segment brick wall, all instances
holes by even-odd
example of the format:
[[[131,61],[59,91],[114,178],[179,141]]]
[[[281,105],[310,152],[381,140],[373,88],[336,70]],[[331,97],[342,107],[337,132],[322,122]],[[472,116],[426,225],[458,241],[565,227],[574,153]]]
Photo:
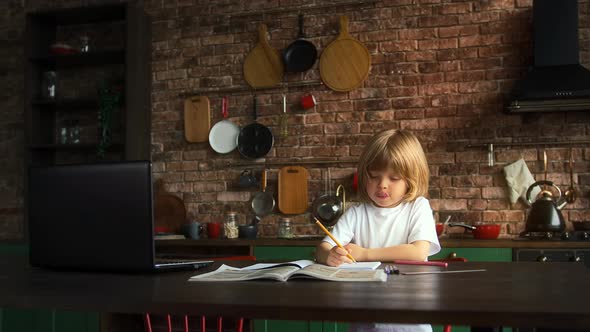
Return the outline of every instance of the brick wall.
[[[527,209],[521,202],[511,207],[502,168],[522,157],[537,179],[543,178],[543,151],[547,151],[549,162],[547,177],[565,190],[569,184],[568,166],[569,148],[560,145],[495,147],[495,165],[489,166],[486,144],[519,141],[564,141],[589,139],[590,112],[507,115],[502,112],[506,95],[532,62],[531,31],[531,0],[448,1],[438,0],[381,0],[362,6],[338,6],[304,10],[306,35],[321,51],[337,36],[339,15],[348,15],[350,19],[349,33],[367,46],[373,60],[369,77],[361,87],[348,93],[334,92],[321,85],[297,87],[292,84],[319,80],[318,65],[303,74],[285,74],[284,81],[291,83],[289,87],[257,91],[259,106],[258,122],[270,127],[277,136],[283,93],[288,94],[289,136],[275,138],[274,147],[264,160],[252,161],[242,158],[237,151],[222,155],[215,153],[207,143],[188,143],[183,137],[183,99],[192,95],[206,95],[211,99],[212,125],[221,119],[221,97],[228,95],[231,120],[242,126],[252,122],[252,91],[247,88],[242,72],[244,58],[257,41],[257,24],[267,23],[273,48],[283,49],[296,38],[298,8],[330,3],[318,0],[278,1],[185,1],[142,1],[152,20],[153,37],[152,50],[152,156],[157,176],[164,180],[164,189],[184,198],[190,218],[205,222],[221,220],[228,209],[238,211],[242,224],[251,217],[250,200],[256,189],[241,189],[236,184],[239,175],[245,168],[260,172],[266,160],[269,173],[269,191],[277,193],[277,174],[280,167],[301,160],[345,160],[341,163],[305,165],[310,172],[309,203],[324,192],[323,177],[330,168],[334,186],[344,184],[350,198],[354,200],[350,185],[356,159],[370,135],[384,128],[403,128],[416,133],[426,149],[431,171],[430,199],[438,220],[452,214],[454,221],[503,223],[503,236],[514,236],[523,229]],[[0,201],[0,238],[18,238],[22,236],[21,148],[22,144],[22,90],[18,84],[2,82],[0,146],[8,158],[0,163],[0,198],[9,197]],[[8,1],[0,33],[10,46],[1,50],[0,70],[12,81],[22,82],[21,44],[24,11],[42,6],[33,2]],[[575,145],[573,150],[576,158],[574,179],[580,197],[576,203],[565,208],[565,220],[589,220],[590,149],[583,145]],[[580,55],[583,64],[590,64],[590,27],[588,1],[580,0]],[[292,216],[298,234],[317,233],[308,214]],[[261,232],[265,236],[274,236],[279,213],[263,218]],[[298,104],[299,97],[312,92],[319,102],[315,109],[303,111]],[[81,3],[76,1],[54,1],[54,6],[69,6]]]

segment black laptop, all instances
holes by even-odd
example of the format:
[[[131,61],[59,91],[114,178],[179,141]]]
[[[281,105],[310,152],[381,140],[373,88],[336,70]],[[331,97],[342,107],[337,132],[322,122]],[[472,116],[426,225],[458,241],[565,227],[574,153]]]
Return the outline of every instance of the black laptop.
[[[128,272],[142,272],[187,269],[197,269],[210,265],[212,261],[177,261],[157,262],[155,258],[152,179],[150,161],[130,161],[125,162],[90,164],[62,165],[39,167],[31,167],[29,171],[27,191],[27,213],[31,266],[77,270]]]

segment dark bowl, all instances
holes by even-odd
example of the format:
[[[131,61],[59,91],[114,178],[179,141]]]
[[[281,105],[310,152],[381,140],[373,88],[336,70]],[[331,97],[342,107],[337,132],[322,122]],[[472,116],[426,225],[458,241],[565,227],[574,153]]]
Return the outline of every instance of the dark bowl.
[[[255,225],[241,225],[239,226],[238,227],[238,237],[240,238],[251,239],[255,239],[257,236],[257,226]]]

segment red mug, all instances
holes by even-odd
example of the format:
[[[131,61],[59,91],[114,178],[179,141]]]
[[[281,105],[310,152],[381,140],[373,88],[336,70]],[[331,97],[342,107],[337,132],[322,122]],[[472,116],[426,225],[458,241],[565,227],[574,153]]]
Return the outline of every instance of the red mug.
[[[221,223],[217,222],[211,222],[207,224],[207,230],[208,238],[213,239],[219,238],[221,233]]]
[[[301,105],[304,110],[306,110],[312,108],[316,106],[316,101],[314,96],[310,94],[302,96],[301,101]]]

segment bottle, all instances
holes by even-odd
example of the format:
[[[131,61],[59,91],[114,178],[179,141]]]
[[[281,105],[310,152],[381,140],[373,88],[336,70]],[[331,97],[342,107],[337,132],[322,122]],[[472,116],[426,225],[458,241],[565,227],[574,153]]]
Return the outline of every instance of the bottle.
[[[291,226],[291,222],[290,218],[281,218],[279,222],[278,235],[279,238],[291,238],[294,236],[293,231]]]
[[[236,220],[237,213],[233,211],[228,211],[225,216],[224,228],[224,234],[226,238],[230,239],[234,239],[238,237],[238,229],[237,225]]]
[[[80,51],[83,53],[89,52],[89,37],[87,36],[81,36],[80,39],[81,44]]]
[[[41,92],[41,95],[43,98],[52,99],[56,97],[56,93],[57,73],[54,71],[47,71],[43,73]]]

